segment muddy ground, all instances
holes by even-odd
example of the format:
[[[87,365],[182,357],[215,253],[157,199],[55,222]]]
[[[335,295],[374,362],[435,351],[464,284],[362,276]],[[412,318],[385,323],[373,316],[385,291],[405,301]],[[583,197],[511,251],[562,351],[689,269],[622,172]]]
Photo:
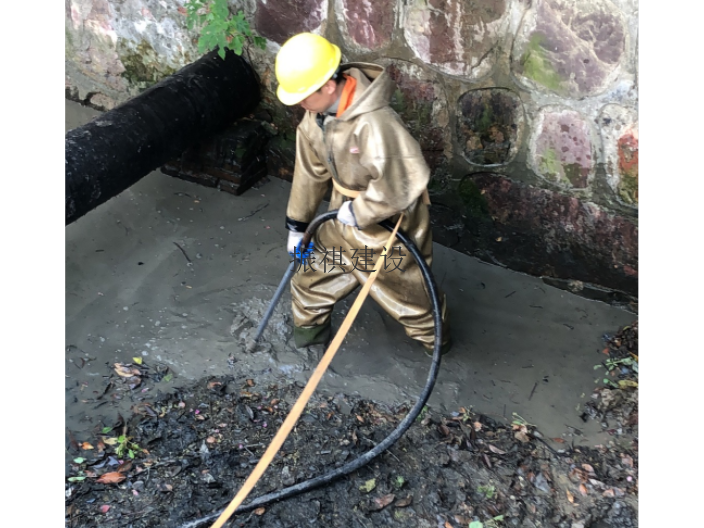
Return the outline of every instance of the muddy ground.
[[[599,370],[609,382],[594,391],[581,419],[598,421],[613,439],[606,444],[590,447],[576,446],[564,437],[546,438],[538,428],[516,415],[510,421],[498,420],[461,406],[447,415],[426,407],[409,431],[393,447],[362,468],[319,489],[235,515],[230,526],[250,527],[333,526],[373,526],[444,527],[495,526],[580,528],[638,526],[638,489],[637,322],[607,339]],[[210,526],[214,519],[200,525],[197,520],[224,509],[253,468],[300,393],[303,384],[270,384],[239,374],[205,378],[192,385],[147,399],[139,389],[159,384],[169,374],[166,366],[144,361],[105,367],[106,389],[89,403],[125,398],[133,402],[132,412],[115,423],[98,423],[91,435],[69,438],[67,474],[67,527],[145,527]],[[412,402],[389,405],[339,393],[331,396],[316,395],[249,499],[320,476],[356,458],[384,439],[406,414]]]
[[[266,446],[277,425],[316,365],[316,353],[295,349],[291,344],[290,297],[286,292],[260,346],[253,354],[244,353],[243,343],[257,325],[287,265],[283,220],[289,184],[273,179],[237,198],[154,172],[117,197],[66,228],[66,526],[178,526],[226,505]],[[607,339],[637,319],[634,313],[562,291],[543,282],[435,245],[434,276],[448,294],[455,349],[444,359],[426,413],[397,444],[370,465],[331,485],[235,518],[236,525],[297,526],[374,526],[389,522],[401,526],[462,526],[473,521],[489,526],[637,526],[637,390],[632,384],[638,366],[615,350],[635,344],[616,345]],[[421,391],[430,360],[377,305],[366,302],[291,439],[250,498],[321,473],[366,451],[390,429]],[[67,102],[67,129],[91,118],[95,113]],[[337,327],[355,296],[337,306],[332,322]]]

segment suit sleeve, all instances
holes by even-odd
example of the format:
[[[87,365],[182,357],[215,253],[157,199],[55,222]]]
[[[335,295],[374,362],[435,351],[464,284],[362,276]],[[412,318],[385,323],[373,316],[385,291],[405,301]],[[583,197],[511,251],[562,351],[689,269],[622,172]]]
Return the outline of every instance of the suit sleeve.
[[[353,200],[352,207],[358,226],[361,229],[398,214],[412,205],[421,195],[429,181],[430,171],[417,141],[413,138],[395,113],[384,112],[380,117],[369,123],[360,131],[359,140],[363,147],[360,161],[371,176],[367,189]]]
[[[287,208],[286,219],[286,228],[292,231],[303,232],[314,217],[327,190],[331,176],[327,168],[318,157],[301,123],[297,129],[296,142],[296,156],[292,187]]]

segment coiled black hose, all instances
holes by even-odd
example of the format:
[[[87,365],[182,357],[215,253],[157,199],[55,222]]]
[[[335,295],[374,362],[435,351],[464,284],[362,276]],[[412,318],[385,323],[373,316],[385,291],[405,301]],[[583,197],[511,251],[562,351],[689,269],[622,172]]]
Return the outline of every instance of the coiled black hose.
[[[433,389],[439,369],[441,359],[442,331],[441,306],[435,281],[424,259],[415,244],[403,233],[399,229],[397,236],[413,256],[420,267],[431,300],[434,324],[434,347],[432,360],[427,380],[417,402],[390,435],[368,452],[348,463],[326,474],[259,497],[246,504],[239,506],[233,514],[244,513],[275,501],[279,501],[329,483],[362,467],[389,448],[407,431],[423,409]],[[336,218],[338,210],[333,210],[320,215],[309,224],[300,246],[306,247],[319,227],[326,221]],[[214,522],[224,512],[224,508],[216,512],[195,520],[183,524],[178,528],[196,528],[206,523]],[[387,219],[378,224],[391,232],[395,228]]]

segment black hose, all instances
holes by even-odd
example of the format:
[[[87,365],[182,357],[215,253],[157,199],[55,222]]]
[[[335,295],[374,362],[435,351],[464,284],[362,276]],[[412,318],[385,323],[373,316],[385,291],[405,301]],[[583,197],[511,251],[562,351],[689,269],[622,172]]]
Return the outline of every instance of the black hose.
[[[384,451],[389,448],[407,431],[423,409],[433,389],[439,369],[441,359],[442,331],[441,306],[435,281],[424,259],[415,244],[403,233],[399,230],[396,236],[401,240],[418,263],[431,300],[434,323],[434,347],[432,361],[427,380],[417,402],[390,435],[368,452],[335,470],[323,475],[257,498],[245,505],[240,505],[233,514],[248,512],[271,502],[282,500],[328,483],[364,466]],[[314,219],[308,227],[301,243],[301,247],[306,247],[319,226],[326,221],[336,218],[338,210],[331,210]],[[226,508],[219,511],[181,525],[179,528],[197,528],[203,524],[215,521]],[[378,224],[391,232],[395,228],[387,219]]]

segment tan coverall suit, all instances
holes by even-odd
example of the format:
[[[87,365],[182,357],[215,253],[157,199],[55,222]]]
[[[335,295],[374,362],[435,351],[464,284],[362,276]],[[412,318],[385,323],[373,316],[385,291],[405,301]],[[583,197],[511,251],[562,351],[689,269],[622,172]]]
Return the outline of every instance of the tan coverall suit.
[[[314,237],[315,249],[311,267],[298,269],[291,282],[293,318],[297,330],[312,330],[329,325],[333,305],[366,281],[390,234],[376,223],[387,218],[395,224],[400,213],[405,212],[400,228],[417,246],[430,267],[432,263],[432,241],[428,207],[420,200],[429,180],[429,170],[418,144],[388,103],[396,87],[385,68],[374,64],[350,63],[340,69],[357,80],[353,102],[339,118],[327,116],[321,128],[323,117],[308,111],[298,126],[296,160],[292,187],[287,210],[287,229],[302,232],[314,217],[333,177],[341,187],[360,192],[351,204],[358,228],[346,225],[336,220],[325,222]],[[408,336],[420,342],[430,351],[434,342],[432,309],[419,266],[397,238],[387,256],[385,272],[381,259],[381,268],[369,295],[403,326]],[[449,341],[445,295],[439,291],[442,305],[443,341]],[[346,198],[333,187],[329,210],[338,209]],[[369,254],[374,253],[370,261],[364,262],[363,257]],[[397,246],[401,246],[404,256],[399,256]]]

